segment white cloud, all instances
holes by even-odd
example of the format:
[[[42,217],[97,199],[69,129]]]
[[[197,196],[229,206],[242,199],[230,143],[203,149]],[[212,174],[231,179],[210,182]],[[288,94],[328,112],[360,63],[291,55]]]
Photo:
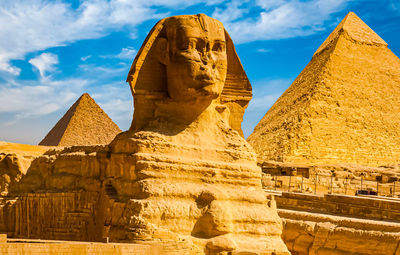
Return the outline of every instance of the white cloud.
[[[5,84],[0,84],[0,94],[4,96],[0,105],[0,113],[13,113],[13,117],[5,123],[11,124],[19,120],[27,118],[38,117],[49,114],[58,110],[70,106],[73,100],[75,100],[82,93],[87,81],[79,79],[71,79],[60,81],[53,81],[46,79],[38,83],[36,82],[26,82],[22,83],[14,81],[9,82]]]
[[[123,48],[122,47],[121,52],[115,55],[110,54],[108,55],[102,55],[99,57],[104,58],[117,58],[123,60],[132,60],[133,62],[133,59],[135,56],[137,52],[137,50],[132,47],[131,47],[127,46],[129,47]]]
[[[324,29],[324,22],[330,20],[332,14],[343,9],[350,0],[315,0],[301,1],[297,0],[279,1],[264,0],[255,2],[254,6],[262,9],[258,16],[253,16],[242,19],[237,19],[243,15],[241,13],[249,12],[248,5],[237,4],[237,0],[226,3],[227,7],[222,11],[218,9],[213,13],[213,17],[218,17],[224,20],[224,24],[230,34],[236,43],[242,43],[259,40],[270,40],[296,37],[309,35]]]
[[[247,111],[261,111],[266,113],[266,110],[268,110],[280,96],[279,94],[272,94],[270,95],[266,95],[255,97],[250,101]]]
[[[0,70],[15,75],[20,74],[20,68],[10,65],[10,60],[23,59],[27,53],[45,50],[52,47],[63,46],[75,41],[85,39],[95,39],[106,35],[111,31],[119,30],[127,26],[132,35],[136,35],[136,26],[147,20],[161,18],[171,14],[157,11],[164,7],[174,9],[183,9],[196,4],[202,3],[212,5],[224,2],[224,0],[195,0],[191,1],[181,0],[92,0],[82,1],[78,7],[74,9],[71,4],[61,1],[37,0],[3,0],[0,9],[0,38],[7,38],[7,40],[0,40]],[[286,38],[311,34],[322,29],[324,21],[330,18],[331,14],[343,8],[346,2],[351,0],[310,0],[306,1],[294,0],[273,0],[244,1],[232,0],[226,3],[224,9],[216,8],[213,16],[222,20],[236,42],[247,42],[257,40],[262,40]],[[259,8],[249,17],[244,18],[244,14],[250,13],[251,7]]]
[[[111,78],[117,78],[118,76],[118,80],[124,80],[126,76],[129,71],[130,67],[126,62],[121,62],[115,65],[108,65],[84,64],[79,65],[79,67],[83,72],[84,70],[84,76],[89,78],[91,79],[95,79],[99,81],[107,80]]]
[[[132,96],[128,85],[123,82],[117,82],[109,84],[99,84],[99,80],[72,79],[68,79],[56,81],[49,79],[42,79],[39,83],[35,82],[23,83],[15,81],[9,81],[3,84],[0,83],[0,94],[5,95],[2,99],[0,106],[0,118],[2,121],[0,124],[4,128],[12,126],[16,126],[29,120],[34,123],[39,122],[46,116],[53,113],[58,112],[54,117],[58,118],[64,114],[67,110],[79,97],[83,93],[88,92],[96,101],[105,112],[123,129],[129,128],[132,119],[133,109]],[[38,142],[43,133],[32,133],[36,140],[29,142],[34,143]],[[59,120],[57,118],[49,121],[54,124]]]
[[[49,79],[43,79],[36,85],[37,82],[22,83],[10,80],[6,84],[0,83],[0,94],[3,95],[0,106],[0,140],[32,144],[37,144],[63,115],[67,110],[84,92],[88,92],[96,101],[100,106],[122,130],[128,129],[132,120],[133,110],[132,96],[128,85],[123,82],[119,82],[108,84],[98,84],[99,80],[69,79],[58,81],[53,81]]]
[[[257,1],[219,0],[208,1],[204,0],[93,0],[80,1],[76,8],[62,0],[55,1],[45,0],[2,0],[0,7],[0,38],[7,38],[0,41],[0,76],[5,82],[0,82],[0,95],[2,95],[0,106],[0,126],[7,123],[13,127],[22,126],[24,122],[41,123],[43,119],[58,113],[63,114],[82,93],[89,92],[99,104],[122,129],[129,127],[133,111],[132,97],[126,84],[104,84],[117,76],[119,80],[124,80],[126,74],[129,70],[128,59],[133,60],[136,50],[130,47],[123,48],[120,53],[113,55],[120,63],[100,66],[84,63],[79,67],[86,72],[80,77],[72,79],[65,78],[55,82],[51,76],[37,81],[18,81],[12,75],[19,75],[21,69],[12,65],[11,60],[24,60],[27,54],[69,44],[79,40],[100,38],[116,30],[127,29],[133,37],[137,31],[136,26],[147,20],[162,18],[171,14],[158,11],[167,9],[182,10],[189,6],[201,3],[212,5],[225,2],[226,8],[217,8],[213,16],[221,19],[235,41],[242,43],[257,40],[264,40],[286,38],[313,33],[322,29],[325,21],[329,20],[331,14],[341,9],[348,0],[261,0]],[[260,119],[253,116],[262,116],[280,94],[280,90],[270,91],[268,89],[272,83],[267,86],[254,86],[254,96],[245,115],[252,121],[245,121],[247,126]],[[44,53],[28,61],[38,69],[42,78],[55,69],[58,62],[57,54]],[[91,56],[83,56],[80,60],[85,61]],[[29,136],[39,138],[38,133]]]
[[[76,12],[71,9],[69,5],[61,2],[51,2],[43,0],[34,1],[26,0],[17,0],[13,1],[2,1],[0,8],[0,24],[4,24],[0,28],[0,37],[8,40],[0,40],[0,68],[4,71],[10,71],[5,65],[9,65],[9,61],[13,59],[23,59],[27,53],[46,49],[52,47],[64,45],[69,42],[79,39],[91,38],[100,36],[100,28],[84,20],[88,12],[84,7]],[[13,73],[18,75],[18,72]]]
[[[29,60],[28,62],[38,69],[41,77],[45,77],[46,72],[53,71],[55,70],[55,65],[59,63],[57,55],[50,53],[42,53],[42,54],[36,57]]]
[[[260,48],[255,51],[263,53],[268,53],[274,51],[271,49],[264,48]]]
[[[243,17],[249,10],[250,9],[246,8],[248,6],[242,6],[248,2],[248,0],[233,0],[228,4],[226,4],[226,8],[216,8],[212,16],[216,19],[217,19],[223,23],[230,22],[234,20],[236,20]]]
[[[89,55],[88,55],[86,56],[81,57],[82,62],[83,61],[85,61],[93,56]]]
[[[206,0],[185,1],[186,0],[170,0],[166,1],[156,0],[138,0],[134,1],[122,0],[92,0],[82,1],[76,9],[72,8],[70,4],[60,1],[38,0],[2,0],[0,8],[0,38],[4,38],[0,41],[0,70],[15,75],[19,75],[20,69],[10,64],[10,60],[20,59],[24,59],[27,53],[45,50],[52,47],[62,46],[75,41],[85,39],[94,39],[107,35],[110,31],[114,31],[122,28],[127,25],[134,35],[135,26],[147,20],[165,17],[168,13],[159,13],[156,7],[182,8],[202,2],[206,2]]]
[[[12,66],[8,63],[4,61],[3,62],[0,56],[0,71],[4,71],[10,74],[15,75],[19,75],[21,70],[20,68]]]
[[[132,119],[133,113],[133,105],[132,96],[130,90],[129,85],[122,81],[109,84],[100,87],[96,89],[96,92],[92,94],[92,96],[100,106],[119,126],[123,131],[129,128]]]
[[[133,62],[133,59],[137,52],[133,47],[126,47],[128,48],[123,48],[121,51],[117,56],[117,58],[132,60]]]

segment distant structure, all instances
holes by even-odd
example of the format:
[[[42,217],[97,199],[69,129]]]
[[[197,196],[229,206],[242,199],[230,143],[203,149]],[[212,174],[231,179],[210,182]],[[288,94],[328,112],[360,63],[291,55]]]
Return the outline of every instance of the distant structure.
[[[324,164],[351,163],[375,167],[383,165],[400,164],[400,60],[388,48],[386,42],[382,39],[358,17],[354,13],[350,12],[323,43],[315,53],[311,61],[292,84],[270,109],[256,127],[248,139],[259,155],[259,163],[268,161],[289,162],[300,164]]]
[[[119,128],[111,119],[100,107],[88,93],[84,93],[70,108],[65,114],[50,131],[46,136],[38,145],[53,146],[62,146],[85,145],[106,144],[110,143],[117,134],[121,132]]]

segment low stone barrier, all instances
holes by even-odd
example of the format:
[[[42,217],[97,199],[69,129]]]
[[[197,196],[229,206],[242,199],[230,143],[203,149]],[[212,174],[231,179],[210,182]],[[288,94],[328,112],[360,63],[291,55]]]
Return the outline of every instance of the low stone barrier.
[[[85,242],[69,241],[42,240],[36,239],[7,239],[7,235],[0,235],[0,254],[21,254],[28,255],[47,254],[52,255],[52,254],[75,255],[95,254],[112,255],[164,255],[162,254],[170,255],[191,254],[190,251],[180,246],[179,242],[166,243],[162,245],[158,244],[138,244],[116,243]]]
[[[397,199],[373,196],[374,197],[358,196],[353,196],[334,194],[317,195],[300,193],[294,193],[282,192],[281,195],[276,195],[277,207],[283,209],[289,209],[313,212],[319,213],[323,213],[353,217],[368,219],[385,220],[396,221],[400,222],[400,199]]]
[[[271,192],[275,195],[278,212],[284,223],[284,228],[282,237],[289,250],[296,255],[316,255],[371,254],[400,254],[400,200],[391,198],[380,197],[350,196],[329,194],[323,195],[301,194],[303,193]]]

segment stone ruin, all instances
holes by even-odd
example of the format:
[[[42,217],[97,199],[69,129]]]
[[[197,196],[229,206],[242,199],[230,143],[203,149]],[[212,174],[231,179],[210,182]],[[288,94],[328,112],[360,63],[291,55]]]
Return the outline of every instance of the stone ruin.
[[[56,147],[35,158],[24,176],[9,188],[8,196],[0,199],[0,233],[7,233],[9,237],[90,241],[102,241],[158,244],[168,246],[172,243],[179,247],[178,254],[290,254],[281,238],[282,223],[277,214],[274,199],[266,197],[261,185],[261,169],[257,165],[256,154],[241,134],[240,125],[244,111],[251,97],[251,87],[234,48],[232,41],[220,22],[205,15],[201,14],[170,17],[159,21],[150,32],[135,59],[128,77],[134,99],[134,113],[131,129],[119,134],[109,145]],[[170,254],[165,251],[160,254]]]
[[[319,254],[400,254],[400,200],[395,197],[396,182],[400,176],[400,69],[400,59],[389,50],[386,43],[355,14],[350,12],[341,22],[314,54],[310,62],[292,84],[268,111],[249,137],[248,141],[258,153],[259,164],[263,170],[263,183],[270,193],[275,194],[278,212],[284,223],[283,239],[291,253],[296,255]],[[371,190],[380,196],[364,195],[353,196],[360,191],[370,194]]]

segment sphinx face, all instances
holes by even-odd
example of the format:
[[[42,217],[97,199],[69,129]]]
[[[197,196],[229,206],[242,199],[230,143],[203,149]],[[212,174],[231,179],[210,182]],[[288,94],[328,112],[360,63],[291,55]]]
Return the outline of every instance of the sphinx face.
[[[170,21],[166,24],[169,49],[169,60],[166,67],[168,90],[169,96],[173,99],[179,101],[186,101],[205,98],[215,99],[219,97],[222,92],[226,77],[227,69],[227,60],[225,36],[223,25],[218,21],[204,15],[200,15],[189,18],[177,18]]]

